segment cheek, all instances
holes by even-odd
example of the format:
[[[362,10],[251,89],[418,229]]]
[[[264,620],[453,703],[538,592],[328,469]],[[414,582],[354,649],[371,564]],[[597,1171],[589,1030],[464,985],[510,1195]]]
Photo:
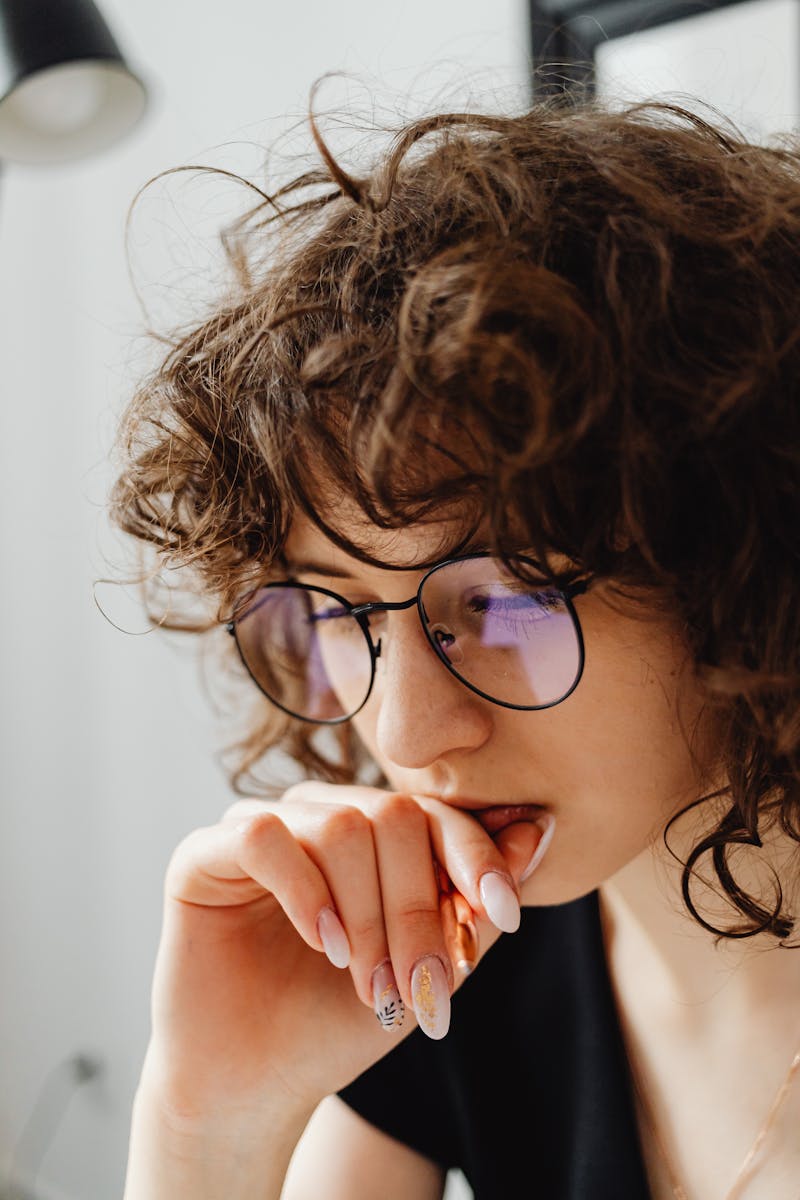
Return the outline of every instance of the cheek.
[[[655,669],[651,660],[643,660],[637,678],[617,679],[614,689],[593,690],[588,686],[582,700],[582,712],[575,714],[574,745],[581,750],[574,760],[575,781],[586,800],[591,793],[604,799],[604,810],[610,820],[617,816],[641,829],[666,820],[681,802],[692,798],[703,774],[694,763],[689,744],[702,708],[699,699],[685,693],[678,695],[678,672]]]
[[[546,760],[558,821],[552,849],[522,895],[530,903],[562,903],[594,889],[647,848],[663,842],[663,830],[671,817],[713,786],[707,748],[711,743],[703,717],[703,700],[682,647],[664,633],[641,644],[595,637],[580,686],[560,709],[553,710]],[[688,745],[699,721],[698,762]]]

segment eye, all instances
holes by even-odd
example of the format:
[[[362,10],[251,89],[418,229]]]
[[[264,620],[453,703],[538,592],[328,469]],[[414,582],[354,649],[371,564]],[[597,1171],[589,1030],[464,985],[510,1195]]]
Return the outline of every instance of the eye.
[[[349,604],[344,603],[340,600],[330,597],[325,600],[309,613],[309,623],[317,629],[318,636],[325,642],[330,642],[332,638],[340,642],[352,639],[363,639],[363,632],[356,618],[352,616]]]
[[[319,623],[340,618],[351,617],[350,606],[342,604],[331,599],[329,602],[321,606],[311,613],[311,619],[312,623]]]
[[[520,632],[529,630],[532,624],[564,610],[564,599],[558,591],[553,589],[544,589],[532,591],[513,591],[504,587],[497,589],[484,589],[474,591],[465,598],[465,609],[468,613],[501,622]]]

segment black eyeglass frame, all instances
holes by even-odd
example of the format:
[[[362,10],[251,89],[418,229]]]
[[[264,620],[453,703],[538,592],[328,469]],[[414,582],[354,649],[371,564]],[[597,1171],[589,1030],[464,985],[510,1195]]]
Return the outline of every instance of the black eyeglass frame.
[[[582,678],[585,661],[585,650],[581,624],[572,599],[586,592],[592,583],[591,576],[562,587],[543,581],[542,585],[564,599],[576,634],[579,658],[575,679],[567,692],[557,700],[541,705],[519,705],[499,700],[470,683],[458,673],[437,644],[430,632],[421,596],[422,590],[429,577],[446,566],[488,557],[502,562],[491,552],[483,551],[449,558],[433,565],[422,578],[414,596],[403,602],[367,602],[353,606],[342,596],[329,589],[292,580],[276,581],[263,585],[247,595],[238,607],[246,610],[225,623],[226,630],[233,637],[242,663],[259,690],[274,705],[292,718],[316,725],[338,725],[350,720],[366,705],[374,685],[377,661],[381,655],[381,638],[374,640],[369,625],[370,614],[378,612],[402,611],[416,605],[423,632],[437,658],[462,685],[489,702],[502,707],[519,711],[538,711],[559,705],[571,695]],[[326,719],[305,717],[290,710],[267,693],[251,670],[244,656],[236,632],[236,623],[253,612],[247,605],[259,593],[278,588],[291,588],[319,593],[339,602],[346,611],[345,615],[355,618],[363,633],[370,652],[371,670],[369,686],[361,704],[348,716]],[[515,555],[512,561],[525,564],[539,570],[538,564],[525,556]]]

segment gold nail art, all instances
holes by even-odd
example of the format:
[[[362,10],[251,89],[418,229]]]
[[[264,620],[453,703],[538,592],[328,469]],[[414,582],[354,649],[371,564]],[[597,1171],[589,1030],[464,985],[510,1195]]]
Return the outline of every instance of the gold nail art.
[[[398,1028],[402,1025],[405,1015],[405,1006],[397,988],[395,979],[391,964],[388,959],[378,965],[372,975],[373,1006],[376,1017],[383,1029],[390,1030]]]
[[[419,966],[417,987],[414,997],[414,1006],[417,1016],[430,1026],[435,1025],[436,1013],[436,1006],[431,974],[429,966],[424,963]]]
[[[405,1007],[394,986],[387,986],[381,993],[375,1005],[376,1016],[383,1028],[393,1028],[402,1025],[405,1014]]]
[[[445,967],[438,955],[430,955],[417,962],[411,976],[412,999],[415,1013],[421,1029],[429,1037],[437,1040],[446,1036],[450,1022],[450,1000],[449,987]]]

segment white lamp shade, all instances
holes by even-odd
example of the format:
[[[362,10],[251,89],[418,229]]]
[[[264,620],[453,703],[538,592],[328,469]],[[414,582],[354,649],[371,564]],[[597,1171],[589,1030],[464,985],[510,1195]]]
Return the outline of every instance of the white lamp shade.
[[[24,79],[0,101],[0,158],[28,164],[60,163],[83,157],[106,148],[136,125],[145,111],[147,100],[144,85],[119,61],[85,60],[59,64],[36,72]]]
[[[144,83],[131,71],[94,0],[0,0],[0,159],[29,164],[60,163],[89,155],[110,145],[138,123],[148,103]]]

